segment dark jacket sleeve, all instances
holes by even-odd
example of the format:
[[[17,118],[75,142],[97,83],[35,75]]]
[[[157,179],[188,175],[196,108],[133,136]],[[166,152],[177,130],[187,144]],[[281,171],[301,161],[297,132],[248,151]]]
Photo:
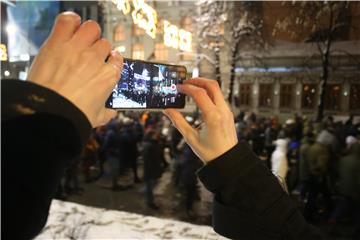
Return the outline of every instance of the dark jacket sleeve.
[[[1,80],[2,114],[1,118],[2,176],[2,239],[30,239],[37,235],[46,223],[50,204],[55,193],[64,170],[70,161],[78,157],[90,133],[91,126],[85,115],[69,101],[51,90],[29,82],[14,80]]]
[[[215,194],[213,210],[213,226],[215,231],[224,236],[234,239],[319,239],[323,238],[313,227],[306,222],[292,201],[279,184],[278,180],[260,161],[250,149],[246,143],[241,142],[224,154],[206,165],[198,171],[199,178],[203,182],[207,189]]]

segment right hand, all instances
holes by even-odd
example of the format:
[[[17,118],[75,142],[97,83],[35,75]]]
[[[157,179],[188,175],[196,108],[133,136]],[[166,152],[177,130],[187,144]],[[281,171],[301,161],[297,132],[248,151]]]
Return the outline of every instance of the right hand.
[[[198,130],[190,126],[181,113],[174,109],[168,109],[164,110],[164,114],[168,116],[174,125],[183,136],[185,140],[195,153],[206,163],[215,159],[229,150],[236,145],[238,141],[234,121],[234,117],[227,104],[224,98],[217,82],[213,80],[209,80],[201,78],[185,80],[183,84],[177,86],[179,91],[192,97],[199,108],[202,112],[203,120],[204,122],[200,130]]]
[[[87,116],[93,127],[106,123],[111,118],[115,115],[115,111],[105,108],[105,104],[106,100],[110,95],[119,78],[122,68],[123,59],[117,52],[111,52],[111,45],[109,41],[104,39],[100,39],[101,31],[100,27],[96,22],[89,20],[81,24],[81,18],[77,14],[70,12],[65,12],[58,15],[50,35],[41,48],[31,67],[28,78],[30,81],[51,89],[55,91],[72,102],[75,105]],[[110,55],[109,59],[105,64],[105,59]]]

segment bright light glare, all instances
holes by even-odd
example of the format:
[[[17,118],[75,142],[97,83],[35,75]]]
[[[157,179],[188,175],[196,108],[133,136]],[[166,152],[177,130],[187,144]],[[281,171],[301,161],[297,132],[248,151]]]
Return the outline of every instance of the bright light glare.
[[[17,32],[17,27],[16,26],[12,24],[8,24],[6,27],[6,30],[8,34],[13,34]]]
[[[115,50],[121,53],[124,53],[126,51],[126,47],[124,46],[120,46],[115,49]]]
[[[7,69],[6,71],[5,69],[4,74],[6,77],[10,76],[10,73]]]

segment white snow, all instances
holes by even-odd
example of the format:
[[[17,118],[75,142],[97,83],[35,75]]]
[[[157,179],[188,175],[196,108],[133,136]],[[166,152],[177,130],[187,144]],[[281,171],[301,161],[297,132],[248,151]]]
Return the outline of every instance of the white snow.
[[[42,239],[228,239],[216,234],[210,226],[203,226],[167,219],[163,219],[121,211],[109,210],[90,207],[68,202],[53,200],[50,211],[47,223],[43,231],[35,239],[39,240]]]
[[[141,104],[130,99],[127,99],[124,95],[120,94],[117,97],[113,98],[112,107],[117,108],[146,108],[146,102],[142,104]]]

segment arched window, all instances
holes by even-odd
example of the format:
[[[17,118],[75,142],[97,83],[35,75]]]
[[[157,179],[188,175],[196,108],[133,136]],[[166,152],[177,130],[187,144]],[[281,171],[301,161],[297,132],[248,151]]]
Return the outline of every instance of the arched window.
[[[133,59],[137,59],[144,60],[144,45],[142,44],[134,44],[132,48],[132,57]]]
[[[160,61],[164,61],[168,60],[168,50],[166,46],[162,43],[156,43],[155,45],[155,49],[154,56],[155,54],[155,59]]]
[[[116,43],[117,42],[125,40],[124,27],[121,25],[117,25],[114,29],[113,35],[113,39]]]
[[[193,29],[193,26],[191,17],[187,16],[183,17],[181,21],[181,25],[182,29],[186,30],[187,31],[192,33]]]
[[[145,34],[145,30],[139,27],[135,24],[133,24],[133,35],[136,36],[140,36]]]

